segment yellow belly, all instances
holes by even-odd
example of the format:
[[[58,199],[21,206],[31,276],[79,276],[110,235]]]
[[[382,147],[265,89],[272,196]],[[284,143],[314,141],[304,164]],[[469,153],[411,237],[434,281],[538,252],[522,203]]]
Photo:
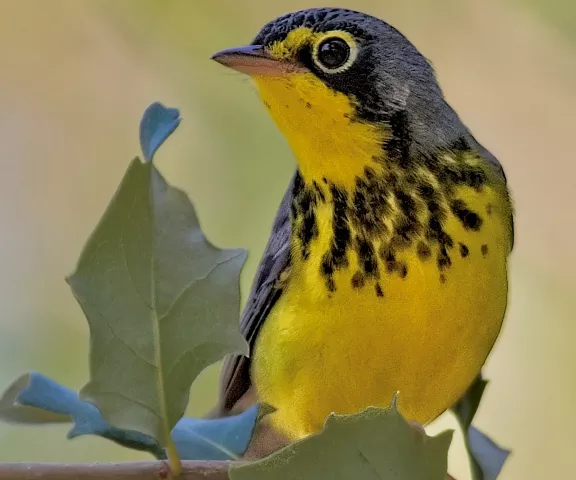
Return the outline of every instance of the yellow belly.
[[[457,401],[479,372],[499,333],[507,304],[507,278],[506,261],[509,251],[509,228],[498,214],[487,216],[481,232],[466,231],[456,219],[451,217],[446,224],[446,231],[457,241],[451,253],[452,264],[441,280],[435,259],[421,260],[414,247],[398,254],[397,259],[406,262],[408,274],[403,278],[395,273],[387,273],[384,265],[380,262],[382,296],[375,295],[375,283],[354,289],[349,280],[357,262],[351,252],[350,267],[335,273],[336,291],[328,295],[323,281],[318,274],[320,257],[328,240],[330,213],[319,211],[320,235],[306,262],[294,262],[286,288],[264,324],[256,345],[252,374],[261,401],[277,407],[271,421],[291,438],[298,438],[320,430],[330,412],[342,414],[356,412],[370,405],[388,406],[395,392],[399,391],[399,408],[405,417],[426,424]],[[465,256],[459,252],[459,243],[466,244],[468,251]],[[485,202],[472,202],[480,208]]]

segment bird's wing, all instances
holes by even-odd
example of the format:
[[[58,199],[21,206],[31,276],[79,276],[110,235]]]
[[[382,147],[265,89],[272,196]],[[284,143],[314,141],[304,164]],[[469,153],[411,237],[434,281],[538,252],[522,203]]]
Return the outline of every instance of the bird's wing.
[[[251,355],[253,351],[255,340],[264,321],[282,292],[282,286],[279,281],[281,275],[290,265],[290,211],[294,178],[293,177],[282,200],[273,224],[271,235],[260,263],[253,283],[252,288],[241,318],[240,327],[241,332],[249,344]],[[250,371],[250,360],[244,356],[230,355],[224,361],[220,376],[220,386],[218,410],[217,416],[226,415],[251,386]]]

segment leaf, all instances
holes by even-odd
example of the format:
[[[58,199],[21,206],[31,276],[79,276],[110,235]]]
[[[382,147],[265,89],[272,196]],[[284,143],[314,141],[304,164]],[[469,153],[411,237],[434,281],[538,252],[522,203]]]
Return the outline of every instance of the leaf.
[[[200,372],[229,353],[247,353],[247,344],[239,332],[239,275],[247,253],[240,249],[219,249],[205,239],[193,207],[185,193],[169,185],[151,162],[143,163],[136,157],[132,162],[101,220],[82,251],[76,270],[67,280],[90,325],[90,380],[80,392],[80,397],[96,405],[107,422],[119,429],[140,432],[153,438],[163,447],[172,448],[170,432],[182,416],[188,402],[190,385]],[[153,139],[147,155],[151,155],[167,135],[166,116],[158,113],[159,106],[147,110],[148,120],[143,122],[142,138]],[[155,132],[154,119],[158,121]]]
[[[231,480],[324,480],[366,480],[375,479],[398,480],[445,480],[447,469],[447,455],[453,432],[448,430],[435,437],[424,436],[417,432],[404,420],[395,407],[384,409],[371,407],[360,413],[340,416],[332,414],[328,418],[322,431],[290,445],[262,460],[252,463],[231,467],[229,475]]]
[[[460,422],[467,428],[471,425],[480,403],[485,389],[488,383],[480,374],[468,389],[465,394],[451,409],[455,414]]]
[[[487,436],[471,425],[480,403],[485,389],[488,383],[480,374],[459,402],[454,405],[451,410],[455,415],[464,433],[465,444],[470,460],[473,480],[496,480],[502,469],[505,462],[511,451],[500,447]]]
[[[233,460],[243,456],[251,439],[259,413],[259,405],[255,405],[240,414],[228,417],[213,419],[205,419],[185,418],[180,421],[172,433],[176,447],[183,459],[206,460]]]
[[[115,428],[106,422],[97,408],[90,403],[81,401],[75,392],[38,373],[28,373],[15,380],[0,399],[0,419],[12,423],[37,424],[75,422],[68,434],[68,438],[89,434],[101,436],[126,447],[149,452],[159,459],[166,459],[166,454],[155,439],[142,433]],[[184,418],[179,421],[171,433],[180,458],[187,460],[232,460],[242,456],[248,447],[259,412],[258,406],[254,406],[240,415],[218,419],[206,419]]]
[[[74,393],[59,390],[50,385],[45,385],[42,377],[38,378],[37,374],[32,373],[22,375],[9,386],[0,399],[0,418],[6,422],[30,424],[57,423],[69,423],[71,411],[69,405],[73,399]],[[39,390],[42,394],[38,395]]]
[[[144,157],[147,162],[152,162],[155,153],[162,144],[174,131],[178,126],[181,120],[178,109],[164,107],[160,102],[155,102],[146,109],[140,123],[140,144]]]
[[[471,457],[475,459],[475,463],[481,468],[481,477],[476,470],[474,479],[496,480],[500,473],[506,460],[511,453],[511,451],[503,448],[498,445],[486,435],[471,425],[468,431],[468,447]]]

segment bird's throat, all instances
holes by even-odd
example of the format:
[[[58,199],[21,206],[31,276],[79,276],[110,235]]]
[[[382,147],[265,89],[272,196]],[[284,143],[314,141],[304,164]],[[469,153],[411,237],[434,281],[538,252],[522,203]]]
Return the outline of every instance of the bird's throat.
[[[327,178],[331,181],[344,187],[351,187],[367,166],[375,167],[375,160],[383,156],[383,146],[390,137],[390,132],[385,125],[368,123],[357,118],[353,100],[347,96],[329,88],[314,75],[310,73],[298,73],[276,77],[270,76],[254,77],[260,95],[268,111],[287,140],[295,155],[301,172],[305,180],[320,182]]]

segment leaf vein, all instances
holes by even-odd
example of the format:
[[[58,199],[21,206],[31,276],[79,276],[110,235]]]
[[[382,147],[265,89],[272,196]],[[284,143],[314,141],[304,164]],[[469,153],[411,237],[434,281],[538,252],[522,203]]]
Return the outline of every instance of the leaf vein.
[[[158,419],[162,420],[156,412],[155,412],[153,408],[145,404],[141,401],[130,397],[130,396],[119,391],[101,391],[97,393],[100,396],[108,395],[109,396],[118,396],[128,401],[138,405],[142,407],[154,415]]]
[[[125,243],[125,227],[127,223],[124,222],[121,235],[119,240],[122,260],[125,269],[131,286],[136,294],[147,307],[152,311],[152,306],[140,293],[137,289],[135,281],[131,271],[128,265]],[[131,217],[136,201],[136,197],[135,196],[126,216]]]
[[[105,324],[109,329],[113,336],[121,342],[132,354],[152,367],[156,369],[159,367],[144,357],[144,356],[139,353],[131,346],[119,335],[115,332],[109,320],[105,314],[100,310],[98,311],[103,319]]]
[[[176,297],[166,310],[166,312],[159,317],[158,320],[160,322],[170,315],[172,309],[177,303],[194,285],[207,279],[217,268],[230,261],[242,253],[239,253],[231,257],[220,260],[214,264],[206,274],[190,281],[182,290]]]

